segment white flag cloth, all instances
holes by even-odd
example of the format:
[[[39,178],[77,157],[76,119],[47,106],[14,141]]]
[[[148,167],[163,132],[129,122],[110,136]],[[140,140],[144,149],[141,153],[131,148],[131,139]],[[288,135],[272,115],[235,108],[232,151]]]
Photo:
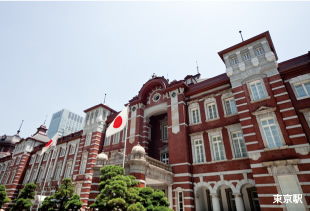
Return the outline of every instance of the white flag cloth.
[[[108,137],[114,134],[123,130],[127,123],[128,117],[128,106],[124,108],[113,121],[108,128],[106,132],[106,137]]]
[[[50,147],[55,146],[56,146],[57,141],[59,136],[57,132],[52,139],[44,146],[46,147],[43,147],[43,148],[40,155],[43,155]]]

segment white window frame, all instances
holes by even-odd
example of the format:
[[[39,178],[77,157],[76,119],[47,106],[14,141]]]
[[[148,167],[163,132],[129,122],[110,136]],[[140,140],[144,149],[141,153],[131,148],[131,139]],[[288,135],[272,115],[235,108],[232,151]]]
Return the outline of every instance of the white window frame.
[[[223,95],[222,98],[222,102],[225,115],[225,117],[234,115],[238,114],[238,111],[235,100],[232,93],[228,93],[230,94],[226,96],[227,95]],[[226,103],[226,101],[229,101],[229,106],[230,104],[232,113],[230,114],[228,113],[228,109]],[[235,112],[233,112],[231,101],[232,99],[234,102],[235,108]]]
[[[111,144],[118,144],[120,140],[120,132],[118,132],[114,134],[113,137],[113,143]]]
[[[194,125],[202,123],[201,122],[201,118],[199,105],[196,101],[196,103],[193,103],[189,105],[188,109],[190,120],[190,125]],[[198,118],[195,122],[194,120],[193,111],[196,111],[196,117],[198,117]]]
[[[61,147],[60,149],[60,153],[59,157],[64,157],[66,153],[66,148],[65,147]]]
[[[76,149],[76,146],[77,145],[74,144],[70,145],[70,148],[69,155],[74,154]]]
[[[88,152],[83,152],[81,159],[80,167],[79,172],[79,174],[85,174],[87,162],[88,156]]]
[[[25,175],[24,180],[22,184],[26,184],[27,180],[28,181],[30,174],[29,175],[30,171],[31,170],[27,170]]]
[[[257,57],[265,54],[264,50],[262,45],[254,47],[255,54]]]
[[[305,99],[310,97],[310,95],[302,97],[299,97],[298,92],[297,94],[296,86],[310,82],[310,73],[302,75],[300,75],[296,77],[290,79],[289,81],[294,93],[297,100],[300,100]]]
[[[7,184],[12,184],[14,182],[14,178],[16,174],[16,170],[12,171],[11,177],[9,183]]]
[[[104,142],[104,146],[107,146],[111,144],[111,136],[107,137],[106,137]]]
[[[88,133],[87,134],[85,140],[85,146],[89,146],[91,144],[92,132]]]
[[[208,134],[209,141],[211,152],[212,161],[216,162],[219,161],[223,161],[227,160],[225,148],[225,145],[223,139],[222,132],[222,128],[218,128],[214,129],[206,131]],[[223,146],[223,154],[224,158],[219,160],[216,160],[215,157],[215,150],[213,140],[214,137],[220,137],[220,140]]]
[[[247,50],[242,52],[241,53],[241,54],[243,61],[250,61],[251,60],[251,56],[249,51]]]
[[[35,163],[39,163],[40,160],[42,156],[41,157],[38,153],[37,156]]]
[[[229,58],[231,66],[233,66],[238,65],[239,61],[238,63],[238,59],[236,55],[232,56]]]
[[[21,156],[17,157],[16,165],[20,164],[21,158]]]
[[[61,174],[62,162],[58,162],[56,167],[55,172],[54,178],[55,180],[59,180],[61,175],[59,174]]]
[[[160,161],[166,164],[169,164],[169,155],[168,151],[161,153],[160,156]]]
[[[176,210],[180,211],[184,211],[184,196],[183,191],[177,191],[177,207],[178,209]],[[181,197],[182,201],[180,201],[180,195],[181,193]]]
[[[243,134],[241,126],[242,125],[238,123],[238,124],[231,125],[227,126],[224,127],[228,129],[227,130],[229,135],[230,144],[233,157],[233,159],[246,158],[248,157],[248,153],[247,150],[244,137]],[[237,157],[236,155],[236,151],[233,138],[232,136],[234,133],[238,133],[239,132],[241,133],[243,137],[243,141],[245,145],[246,153],[247,155],[242,157]]]
[[[213,96],[213,98],[209,98],[204,101],[205,112],[206,116],[206,121],[211,121],[218,120],[220,117],[219,116],[217,104],[216,100]],[[213,118],[211,115],[209,111],[209,106],[211,106]],[[214,116],[215,114],[216,116],[216,117]],[[216,110],[213,110],[214,109]]]
[[[267,120],[265,119],[270,119],[272,118],[274,120],[276,128],[280,138],[282,145],[281,147],[286,146],[285,140],[284,140],[282,132],[278,123],[277,117],[276,116],[274,112],[270,110],[260,114],[256,114],[257,123],[258,123],[261,135],[264,143],[265,149],[276,149],[280,147],[278,147],[270,148],[268,142],[267,138],[265,134],[265,132],[262,126],[262,121]]]
[[[306,83],[310,83],[310,80],[308,80],[298,83],[294,84],[295,95],[297,100],[301,100],[303,99],[310,98],[310,90],[309,93],[305,86]],[[306,94],[306,96],[304,96],[300,97],[298,92],[296,86],[298,86],[301,85],[303,89]]]
[[[265,100],[270,98],[266,89],[266,88],[263,78],[256,78],[247,82],[248,92],[249,90],[251,102],[253,102]],[[263,98],[259,93],[259,98],[257,99],[254,98],[253,92],[251,86],[252,84],[259,84],[257,83],[261,83],[262,89],[264,94]],[[258,87],[255,85],[256,89]],[[258,89],[257,90],[258,92]]]
[[[161,128],[161,133],[162,131],[161,136],[162,140],[167,140],[168,138],[168,125],[167,124],[163,124]]]
[[[127,134],[127,124],[123,130],[122,135],[122,142],[126,142],[125,141],[127,137],[126,138]]]
[[[193,163],[197,164],[206,163],[206,154],[205,149],[203,135],[203,131],[201,134],[191,135],[189,136],[191,137],[192,149]],[[197,151],[197,147],[200,152],[198,156],[198,154]],[[202,155],[201,152],[201,148],[199,147],[202,147]],[[200,143],[196,143],[200,141],[202,142]],[[198,157],[199,155],[200,159],[199,161]]]
[[[64,177],[65,178],[70,178],[71,176],[72,164],[72,160],[69,160],[67,163],[65,172]]]

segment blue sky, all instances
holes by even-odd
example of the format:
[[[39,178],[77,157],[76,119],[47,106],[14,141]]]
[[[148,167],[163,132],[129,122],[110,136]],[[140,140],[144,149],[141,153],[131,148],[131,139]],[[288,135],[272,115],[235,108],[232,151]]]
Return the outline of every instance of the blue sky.
[[[124,104],[138,93],[143,84],[155,73],[159,76],[169,77],[170,81],[183,79],[187,74],[196,74],[196,60],[198,61],[200,72],[204,78],[209,78],[225,72],[225,67],[217,53],[241,41],[238,31],[242,29],[244,40],[269,30],[280,62],[305,54],[310,50],[310,29],[309,25],[310,15],[310,2],[182,2],[120,2],[0,2],[0,77],[2,81],[0,85],[1,106],[0,115],[0,134],[15,134],[22,120],[24,120],[21,136],[27,137],[35,133],[38,126],[43,123],[47,114],[47,127],[53,113],[65,108],[84,116],[83,110],[103,102],[104,94],[107,93],[106,104],[116,110],[121,110]]]

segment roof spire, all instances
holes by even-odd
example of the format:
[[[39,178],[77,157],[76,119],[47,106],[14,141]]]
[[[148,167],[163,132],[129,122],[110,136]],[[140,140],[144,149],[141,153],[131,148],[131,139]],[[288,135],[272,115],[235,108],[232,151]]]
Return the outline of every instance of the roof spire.
[[[106,98],[106,94],[105,92],[104,101],[104,105],[105,103]]]
[[[23,119],[21,123],[21,124],[18,130],[16,135],[19,135],[22,125],[24,121]]]
[[[242,42],[244,41],[243,38],[241,29],[239,32],[241,36]]]
[[[197,74],[199,74],[199,68],[197,60],[196,63],[197,67],[196,65],[197,70]]]
[[[48,115],[47,114],[43,124],[45,125],[47,118]]]

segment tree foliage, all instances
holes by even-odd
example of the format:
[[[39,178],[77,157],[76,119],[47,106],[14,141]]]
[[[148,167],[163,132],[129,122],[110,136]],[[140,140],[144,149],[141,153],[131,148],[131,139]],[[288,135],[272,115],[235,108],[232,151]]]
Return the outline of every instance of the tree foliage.
[[[54,208],[56,208],[60,210],[66,210],[67,205],[68,206],[82,206],[82,203],[78,195],[74,195],[74,198],[73,195],[74,190],[73,185],[71,179],[67,178],[63,179],[62,183],[59,189],[52,196],[48,197],[45,198],[42,204],[39,208],[39,210],[43,211],[48,210],[54,210]]]
[[[22,189],[15,202],[11,208],[10,210],[12,211],[23,210],[30,210],[33,204],[32,205],[32,201],[35,197],[36,193],[35,193],[37,186],[33,183],[27,183],[23,189]]]
[[[154,191],[151,187],[143,188],[139,188],[136,186],[140,183],[134,179],[136,178],[131,175],[124,176],[124,169],[119,166],[109,166],[109,165],[100,169],[101,172],[99,188],[100,194],[96,198],[96,202],[90,206],[93,208],[97,208],[101,211],[121,210],[134,211],[152,211],[156,209],[162,211],[171,210],[168,208],[169,203],[165,195],[162,191]]]
[[[4,185],[0,185],[0,210],[4,204],[8,202],[11,202],[11,199],[7,197],[7,194],[6,189]]]
[[[68,211],[69,209],[74,210],[72,209],[77,209],[81,208],[83,204],[80,200],[80,196],[76,194],[74,194],[70,199],[65,206],[65,210]]]

